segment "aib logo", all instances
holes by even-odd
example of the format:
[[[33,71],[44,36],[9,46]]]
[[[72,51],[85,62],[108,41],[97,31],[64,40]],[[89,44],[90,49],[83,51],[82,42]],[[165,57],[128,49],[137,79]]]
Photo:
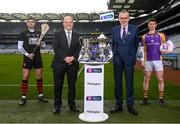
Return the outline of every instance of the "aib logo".
[[[100,96],[87,96],[86,99],[86,101],[101,101],[102,99],[102,97]]]
[[[102,71],[102,69],[100,68],[88,68],[87,71],[87,73],[101,73]]]

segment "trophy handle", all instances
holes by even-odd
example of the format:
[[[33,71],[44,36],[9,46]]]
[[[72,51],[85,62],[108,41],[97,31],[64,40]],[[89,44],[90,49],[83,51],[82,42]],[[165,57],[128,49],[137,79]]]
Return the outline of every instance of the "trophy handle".
[[[94,45],[93,44],[93,40],[95,39],[91,38],[90,39],[90,46]]]
[[[79,38],[79,44],[80,44],[82,48],[84,48],[82,43],[82,39],[84,38],[80,37]]]

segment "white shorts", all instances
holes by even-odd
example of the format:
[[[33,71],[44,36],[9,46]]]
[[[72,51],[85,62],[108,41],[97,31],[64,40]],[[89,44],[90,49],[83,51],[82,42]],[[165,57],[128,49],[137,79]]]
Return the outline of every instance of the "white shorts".
[[[161,60],[157,60],[155,61],[146,61],[145,63],[145,67],[144,71],[154,71],[152,70],[157,71],[163,71],[164,69],[163,68],[163,64]]]

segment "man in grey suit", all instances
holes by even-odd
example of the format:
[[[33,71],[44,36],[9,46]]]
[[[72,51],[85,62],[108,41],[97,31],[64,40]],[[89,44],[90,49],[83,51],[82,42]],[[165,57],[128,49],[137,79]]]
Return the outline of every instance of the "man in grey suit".
[[[129,24],[130,17],[129,16],[129,12],[125,10],[122,10],[119,14],[119,19],[120,25],[116,26],[117,27],[112,28],[112,41],[113,61],[114,72],[115,86],[115,94],[116,104],[110,112],[113,113],[119,112],[123,111],[123,100],[122,95],[123,97],[122,77],[124,71],[125,76],[126,86],[127,104],[128,112],[134,115],[138,115],[138,112],[135,110],[134,105],[134,65],[136,61],[136,55],[138,47],[139,41],[138,34],[138,30],[136,26]]]
[[[70,16],[65,16],[63,22],[64,29],[60,31],[55,33],[53,44],[53,48],[55,53],[52,63],[51,67],[53,68],[54,84],[54,109],[53,113],[55,114],[59,114],[62,103],[62,92],[64,80],[65,72],[67,76],[68,88],[68,103],[70,110],[75,112],[79,112],[79,110],[76,106],[75,101],[76,90],[75,84],[77,77],[79,66],[78,60],[79,54],[81,47],[79,43],[79,34],[73,31],[73,18]]]

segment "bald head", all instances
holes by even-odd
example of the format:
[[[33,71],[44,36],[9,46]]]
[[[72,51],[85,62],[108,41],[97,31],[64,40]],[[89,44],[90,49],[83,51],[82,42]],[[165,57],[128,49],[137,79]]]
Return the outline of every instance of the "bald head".
[[[73,27],[73,18],[70,16],[65,16],[63,20],[63,25],[66,30],[71,31]]]

